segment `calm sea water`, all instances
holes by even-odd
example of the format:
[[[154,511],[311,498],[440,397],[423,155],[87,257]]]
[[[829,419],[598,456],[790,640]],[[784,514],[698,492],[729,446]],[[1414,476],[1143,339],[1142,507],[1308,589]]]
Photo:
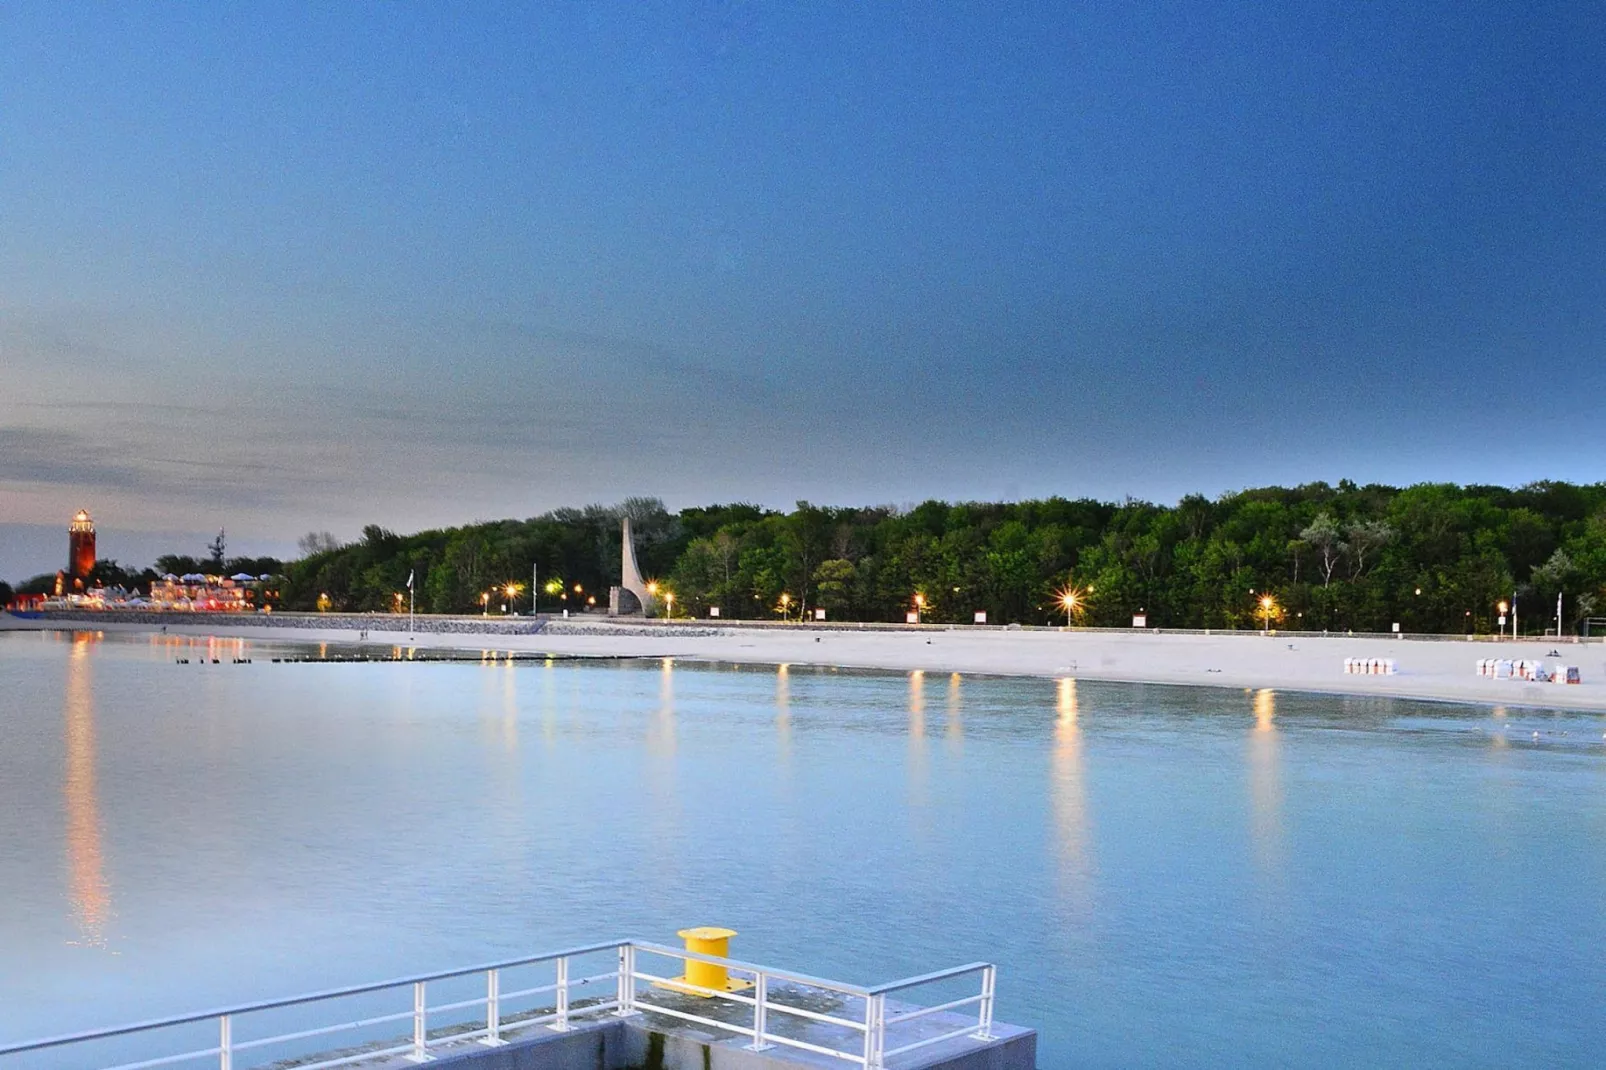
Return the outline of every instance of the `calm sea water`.
[[[1225,690],[659,662],[496,665],[269,664],[270,646],[219,641],[220,666],[174,663],[196,652],[179,640],[0,635],[0,1041],[25,1038],[628,935],[670,941],[687,924],[730,925],[739,957],[867,983],[980,958],[1000,964],[999,1018],[1041,1029],[1041,1066],[1599,1065],[1606,1027],[1606,721],[1598,715]]]

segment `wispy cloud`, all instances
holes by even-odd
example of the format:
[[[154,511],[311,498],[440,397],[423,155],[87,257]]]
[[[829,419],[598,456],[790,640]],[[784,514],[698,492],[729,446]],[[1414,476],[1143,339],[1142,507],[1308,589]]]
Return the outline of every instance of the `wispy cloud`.
[[[108,459],[81,435],[65,431],[25,427],[0,427],[0,483],[53,483],[92,487],[126,487],[137,484],[141,478],[140,470],[127,464]]]

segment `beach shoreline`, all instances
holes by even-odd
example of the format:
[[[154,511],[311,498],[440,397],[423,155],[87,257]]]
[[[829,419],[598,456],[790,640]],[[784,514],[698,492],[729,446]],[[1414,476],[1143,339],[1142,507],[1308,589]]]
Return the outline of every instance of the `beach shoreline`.
[[[1117,682],[1247,688],[1444,701],[1484,705],[1606,711],[1606,644],[1447,639],[1437,642],[1395,638],[1234,633],[1216,634],[942,628],[816,628],[801,624],[784,628],[605,620],[550,620],[535,634],[466,630],[409,632],[389,618],[374,618],[374,626],[360,628],[367,618],[341,617],[339,627],[265,625],[250,617],[178,617],[163,623],[50,618],[28,619],[0,613],[0,631],[87,631],[203,639],[209,637],[291,643],[321,643],[351,647],[549,654],[598,658],[663,658],[714,663],[814,665],[844,668],[1083,679]],[[1584,682],[1571,685],[1478,677],[1474,664],[1481,658],[1531,659],[1579,666]],[[1345,675],[1344,658],[1393,659],[1399,667],[1396,675]]]

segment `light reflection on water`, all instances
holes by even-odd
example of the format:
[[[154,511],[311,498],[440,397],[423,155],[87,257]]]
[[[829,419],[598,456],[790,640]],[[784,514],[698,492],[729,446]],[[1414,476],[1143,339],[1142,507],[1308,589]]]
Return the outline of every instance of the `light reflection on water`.
[[[66,842],[71,891],[70,901],[79,941],[92,947],[107,947],[105,927],[111,912],[111,898],[102,855],[102,823],[97,795],[94,697],[90,645],[100,639],[97,633],[75,633],[71,638],[64,692],[66,766],[63,779],[67,817]]]
[[[1079,681],[700,665],[671,659],[619,664],[517,663],[488,650],[479,664],[269,664],[272,648],[232,641],[0,635],[0,692],[11,698],[0,764],[0,873],[10,909],[0,916],[0,1039],[39,1035],[627,934],[661,938],[690,923],[731,923],[740,956],[864,982],[984,957],[1001,963],[1000,1016],[1044,1029],[1041,1065],[1456,1063],[1587,1065],[1596,1061],[1606,928],[1596,908],[1606,891],[1606,718],[1586,714]]]
[[[1275,880],[1282,862],[1282,799],[1278,768],[1280,740],[1276,723],[1276,693],[1269,688],[1254,691],[1253,706],[1255,724],[1249,739],[1249,777],[1252,803],[1251,824],[1257,863],[1267,879]]]
[[[1070,921],[1084,923],[1092,913],[1094,884],[1090,818],[1087,809],[1083,767],[1081,730],[1075,678],[1063,678],[1057,681],[1053,760],[1053,803],[1055,835],[1054,846],[1060,863],[1057,871],[1063,905]]]

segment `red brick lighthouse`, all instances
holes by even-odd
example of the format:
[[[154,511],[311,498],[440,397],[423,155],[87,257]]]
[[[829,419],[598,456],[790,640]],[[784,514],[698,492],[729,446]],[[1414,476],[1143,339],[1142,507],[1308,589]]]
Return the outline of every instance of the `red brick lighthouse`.
[[[81,586],[93,570],[96,562],[96,530],[90,514],[81,508],[73,517],[69,527],[69,560],[67,572],[68,577],[78,582],[75,586]]]

